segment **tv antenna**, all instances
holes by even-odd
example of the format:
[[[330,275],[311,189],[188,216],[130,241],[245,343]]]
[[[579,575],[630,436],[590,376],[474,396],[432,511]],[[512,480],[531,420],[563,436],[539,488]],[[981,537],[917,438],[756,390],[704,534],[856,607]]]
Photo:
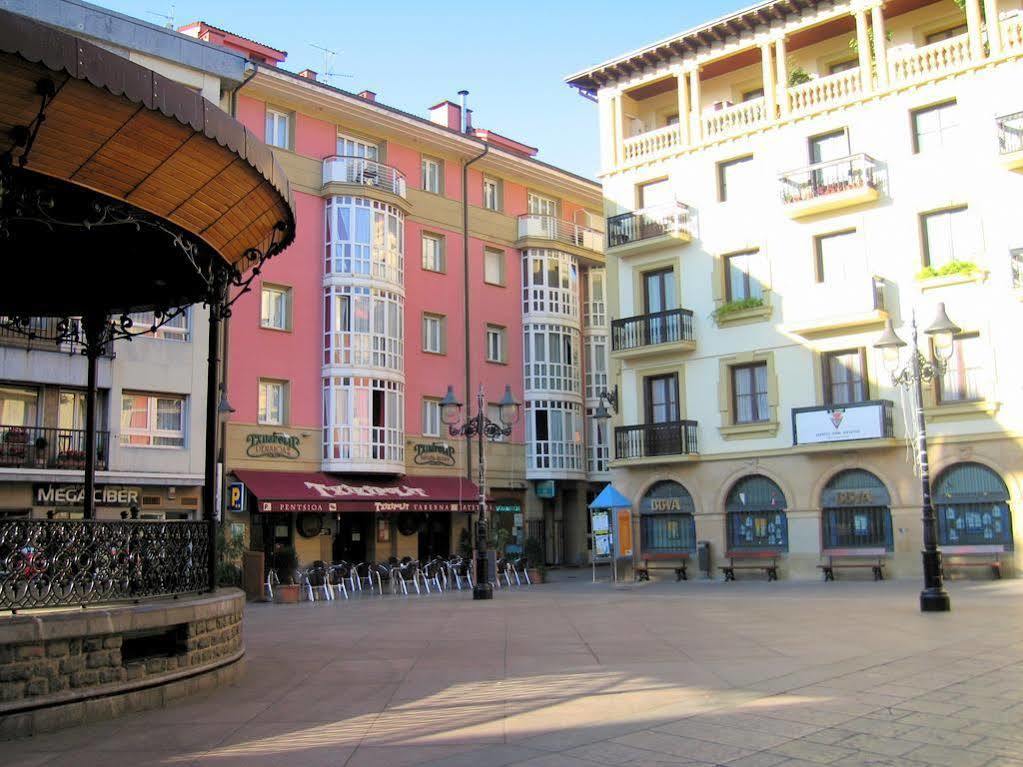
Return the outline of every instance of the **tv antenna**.
[[[352,78],[355,76],[350,73],[340,73],[334,72],[332,68],[335,56],[338,54],[338,51],[310,42],[310,46],[323,52],[324,58],[324,63],[322,75],[325,79],[329,80],[336,77]]]
[[[148,14],[164,20],[164,26],[169,29],[175,29],[175,4],[170,4],[170,15],[154,11],[147,11]]]

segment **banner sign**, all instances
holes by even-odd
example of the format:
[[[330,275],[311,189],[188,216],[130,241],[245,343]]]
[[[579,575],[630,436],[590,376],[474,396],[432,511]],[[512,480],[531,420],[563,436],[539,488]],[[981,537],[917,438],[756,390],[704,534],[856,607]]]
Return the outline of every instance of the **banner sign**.
[[[251,433],[246,436],[246,455],[251,458],[280,458],[288,460],[294,460],[300,457],[299,445],[300,437],[279,432],[274,432],[269,434],[263,433]]]
[[[794,433],[794,444],[815,444],[832,442],[882,438],[885,432],[884,425],[884,404],[878,403],[830,409],[799,409],[793,411]]]
[[[34,505],[43,506],[84,506],[85,489],[84,484],[38,483],[33,486]],[[140,504],[141,492],[140,488],[111,485],[97,485],[94,490],[94,498],[96,506],[113,507],[125,507],[135,504]]]
[[[432,443],[417,443],[413,444],[414,455],[413,462],[418,465],[454,466],[456,462],[455,455],[455,448],[451,445],[445,443],[436,442]]]

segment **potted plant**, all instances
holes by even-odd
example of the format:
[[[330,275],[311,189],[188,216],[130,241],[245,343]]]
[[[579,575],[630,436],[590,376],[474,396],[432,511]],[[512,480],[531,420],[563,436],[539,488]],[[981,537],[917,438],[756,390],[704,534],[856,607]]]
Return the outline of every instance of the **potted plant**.
[[[57,468],[64,469],[83,469],[85,466],[85,451],[74,449],[61,451],[56,458]]]
[[[0,446],[0,465],[10,467],[17,467],[24,463],[27,452],[27,431],[20,427],[12,427],[5,432],[2,446]]]
[[[274,553],[274,561],[273,568],[280,583],[275,590],[276,601],[280,603],[298,603],[300,599],[299,585],[295,583],[295,575],[298,565],[298,559],[295,549],[289,545],[279,546]]]
[[[526,540],[524,546],[524,553],[527,560],[527,568],[531,583],[541,583],[545,582],[547,569],[545,562],[546,559],[543,544],[537,539],[531,537]]]
[[[46,461],[46,451],[48,446],[48,442],[45,437],[40,436],[34,441],[36,466],[41,468],[45,467]]]

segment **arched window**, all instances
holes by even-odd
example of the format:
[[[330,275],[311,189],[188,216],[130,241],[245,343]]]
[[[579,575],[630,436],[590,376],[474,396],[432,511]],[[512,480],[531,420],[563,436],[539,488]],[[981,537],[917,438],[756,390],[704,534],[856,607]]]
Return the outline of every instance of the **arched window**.
[[[892,524],[890,510],[890,496],[882,481],[870,472],[860,469],[851,469],[840,472],[831,478],[821,495],[822,517],[822,549],[864,548],[893,550]]]
[[[643,497],[640,503],[641,550],[643,554],[669,554],[695,551],[696,541],[694,517],[694,504],[690,494],[681,484],[673,481],[662,481],[653,485]]]
[[[995,472],[979,463],[967,462],[953,465],[942,472],[932,486],[932,500],[938,520],[939,541],[942,546],[972,545],[1000,545],[1011,550],[1013,543],[1008,490],[1001,478]]]
[[[763,475],[750,475],[737,481],[726,498],[728,545],[730,550],[755,550],[759,549],[788,551],[787,521],[785,511],[787,503],[783,493],[776,483]]]

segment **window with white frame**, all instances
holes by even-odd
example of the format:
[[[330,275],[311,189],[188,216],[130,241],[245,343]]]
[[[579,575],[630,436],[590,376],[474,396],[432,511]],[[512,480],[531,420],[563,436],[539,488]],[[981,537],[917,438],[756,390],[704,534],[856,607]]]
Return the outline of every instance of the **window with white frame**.
[[[912,121],[914,137],[914,152],[919,153],[948,146],[954,143],[959,133],[959,109],[956,101],[952,100],[939,104],[912,111]]]
[[[422,436],[435,437],[441,437],[441,409],[439,400],[425,397],[422,401]]]
[[[977,245],[974,228],[967,207],[963,206],[929,213],[921,215],[924,256],[924,266],[938,269],[953,262],[969,261],[974,257]]]
[[[496,285],[505,285],[505,254],[503,250],[494,248],[487,247],[484,251],[484,281],[489,284]]]
[[[496,211],[501,210],[499,181],[484,176],[483,183],[483,207],[489,210]]]
[[[445,351],[445,317],[442,315],[424,314],[422,323],[423,331],[423,351],[442,355]]]
[[[577,328],[550,323],[526,323],[523,327],[524,380],[526,389],[530,391],[554,391],[581,394],[579,359],[580,334]]]
[[[486,334],[487,362],[503,363],[506,362],[506,328],[494,325],[487,325]]]
[[[585,338],[585,395],[588,400],[598,400],[601,393],[608,389],[608,377],[607,354],[608,339],[606,335],[600,334],[588,334]]]
[[[752,172],[753,168],[753,155],[742,157],[718,163],[718,175],[719,201],[724,202],[734,199],[738,199],[749,196],[753,180]]]
[[[168,339],[182,341],[188,341],[190,337],[190,321],[191,307],[167,319],[157,318],[154,312],[137,312],[130,315],[136,333],[144,329],[156,326],[156,330],[150,333],[151,337],[161,339]]]
[[[527,449],[527,475],[530,470],[565,470],[582,472],[584,468],[582,408],[578,403],[558,400],[543,400],[525,402],[525,414]]]
[[[504,425],[501,419],[501,408],[499,404],[495,403],[487,403],[487,409],[486,416],[491,422],[502,426],[503,428]],[[495,442],[502,442],[507,441],[508,437],[503,434],[496,434],[491,440]]]
[[[578,290],[579,274],[578,262],[576,257],[560,251],[541,249],[529,249],[523,252],[522,268],[523,298],[523,312],[527,314],[532,313],[555,314],[575,319],[579,316]]]
[[[261,296],[261,327],[278,330],[288,330],[290,325],[289,321],[290,303],[290,288],[279,286],[263,285]]]
[[[604,328],[607,324],[605,291],[606,269],[590,268],[587,273],[585,296],[583,312],[584,325],[587,329]]]
[[[404,339],[404,298],[395,292],[362,286],[334,286],[324,288],[324,364],[363,367],[381,367],[399,372],[403,371]]]
[[[422,269],[435,272],[443,272],[445,267],[444,260],[444,242],[442,238],[438,236],[430,234],[422,234]]]
[[[393,205],[365,198],[349,196],[336,196],[328,199],[326,214],[326,239],[327,243],[325,269],[326,275],[368,276],[403,286],[405,240],[404,212]]]
[[[258,410],[257,419],[259,424],[276,425],[283,425],[286,420],[287,386],[286,381],[260,379],[258,395]]]
[[[125,446],[136,447],[183,447],[185,443],[185,398],[177,395],[124,392],[122,398],[120,443]]]
[[[422,186],[424,191],[438,194],[442,194],[442,165],[441,161],[430,157],[423,156],[421,164],[422,180]]]
[[[266,144],[273,146],[287,149],[290,145],[290,115],[285,112],[270,108],[266,109],[266,127],[265,140]]]

